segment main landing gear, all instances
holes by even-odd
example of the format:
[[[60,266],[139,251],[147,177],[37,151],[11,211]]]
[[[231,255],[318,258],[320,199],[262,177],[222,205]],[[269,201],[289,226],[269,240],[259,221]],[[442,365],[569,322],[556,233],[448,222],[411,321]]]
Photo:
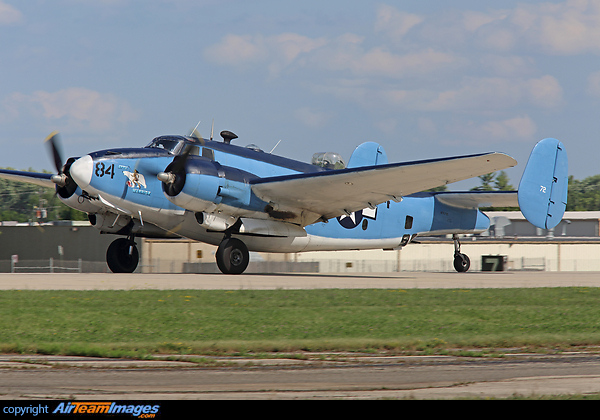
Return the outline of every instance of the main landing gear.
[[[225,237],[219,246],[216,253],[216,259],[217,265],[221,272],[225,274],[240,274],[244,272],[248,265],[249,261],[249,251],[245,244],[240,240],[229,237]]]
[[[461,245],[457,234],[453,234],[454,248],[455,249],[454,256],[454,264],[453,262],[454,267],[457,272],[465,272],[469,270],[470,266],[470,260],[467,255],[460,252]]]
[[[130,273],[134,272],[138,265],[139,261],[139,253],[133,236],[126,238],[119,238],[112,242],[107,250],[106,258],[108,266],[113,273]]]

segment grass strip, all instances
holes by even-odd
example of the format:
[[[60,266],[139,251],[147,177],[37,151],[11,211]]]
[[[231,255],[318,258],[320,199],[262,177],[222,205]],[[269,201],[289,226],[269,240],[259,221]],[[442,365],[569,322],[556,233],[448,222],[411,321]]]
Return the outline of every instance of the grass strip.
[[[160,353],[191,354],[217,354],[237,352],[339,351],[410,351],[438,353],[448,349],[532,347],[543,348],[552,347],[591,346],[600,344],[600,288],[568,288],[504,289],[409,289],[339,289],[317,290],[142,290],[120,291],[38,291],[18,290],[0,291],[0,352],[84,355],[110,357],[140,357]]]

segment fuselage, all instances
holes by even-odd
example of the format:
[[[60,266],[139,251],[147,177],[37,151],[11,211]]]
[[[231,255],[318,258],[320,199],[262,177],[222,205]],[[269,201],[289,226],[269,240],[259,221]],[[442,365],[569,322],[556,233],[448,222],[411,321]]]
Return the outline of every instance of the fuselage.
[[[224,232],[236,224],[238,219],[256,220],[262,230],[248,230],[246,234],[234,231],[233,236],[239,236],[251,251],[270,252],[293,252],[325,250],[396,248],[409,242],[415,235],[482,232],[489,227],[489,219],[478,210],[453,207],[439,202],[433,194],[421,193],[405,197],[400,202],[390,201],[326,221],[317,221],[305,216],[291,215],[254,195],[251,188],[252,179],[325,171],[325,168],[277,156],[258,150],[215,141],[178,136],[164,136],[156,139],[146,148],[101,150],[80,158],[71,165],[70,172],[79,187],[74,198],[70,198],[67,204],[105,219],[98,227],[117,234],[119,227],[139,236],[152,231],[152,236],[175,235],[217,245],[223,240]],[[174,168],[176,157],[181,155],[185,147],[191,147],[191,154],[185,163],[186,171],[184,177],[166,186],[157,176],[169,167]]]

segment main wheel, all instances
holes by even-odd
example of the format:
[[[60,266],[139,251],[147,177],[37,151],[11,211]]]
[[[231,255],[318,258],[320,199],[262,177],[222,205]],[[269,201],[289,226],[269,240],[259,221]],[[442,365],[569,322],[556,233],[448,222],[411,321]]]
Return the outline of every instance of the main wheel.
[[[113,273],[132,273],[137,267],[139,260],[139,253],[135,243],[125,238],[118,238],[110,244],[107,250],[106,258],[108,266]]]
[[[460,253],[455,255],[454,260],[454,267],[457,272],[465,272],[469,270],[470,266],[470,261],[469,257],[465,254],[460,254]]]
[[[219,246],[216,255],[216,262],[221,272],[225,274],[240,274],[244,272],[248,265],[249,261],[249,252],[245,244],[240,240],[233,238],[229,238],[223,240]]]

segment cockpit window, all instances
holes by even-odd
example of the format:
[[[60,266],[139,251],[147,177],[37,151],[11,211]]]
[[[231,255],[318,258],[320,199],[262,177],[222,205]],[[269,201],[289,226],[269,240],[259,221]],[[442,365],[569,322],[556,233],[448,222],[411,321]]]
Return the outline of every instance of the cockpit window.
[[[344,161],[339,154],[331,152],[322,152],[320,153],[316,153],[313,155],[311,163],[314,165],[329,169],[343,169],[347,166]]]
[[[152,140],[145,148],[153,148],[164,149],[168,151],[173,154],[174,154],[178,151],[181,140],[172,139],[172,138],[159,137]]]

